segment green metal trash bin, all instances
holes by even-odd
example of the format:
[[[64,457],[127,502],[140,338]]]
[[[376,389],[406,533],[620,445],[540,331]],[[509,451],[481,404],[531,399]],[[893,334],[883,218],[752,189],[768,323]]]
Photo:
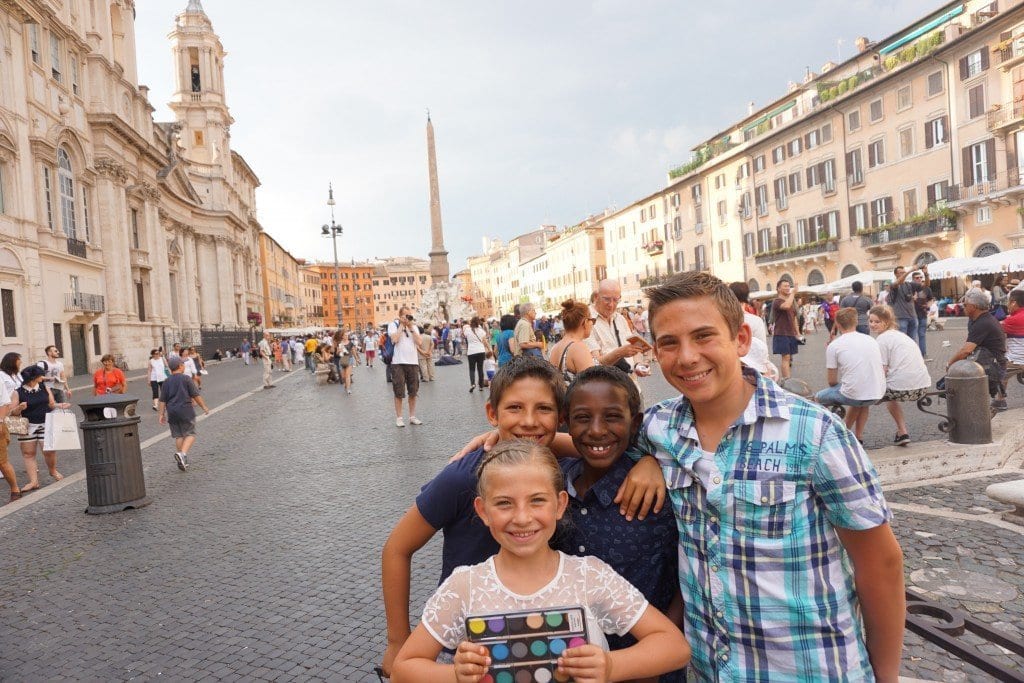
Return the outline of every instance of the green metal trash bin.
[[[107,394],[86,398],[78,403],[85,416],[80,426],[82,430],[88,495],[88,514],[100,514],[118,512],[126,509],[143,507],[151,502],[146,495],[138,429],[141,418],[135,414],[138,398],[127,394]]]

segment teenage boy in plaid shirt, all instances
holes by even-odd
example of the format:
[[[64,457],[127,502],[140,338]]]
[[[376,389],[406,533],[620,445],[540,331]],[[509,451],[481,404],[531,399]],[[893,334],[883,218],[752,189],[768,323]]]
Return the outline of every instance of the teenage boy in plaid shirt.
[[[901,655],[905,613],[902,553],[889,525],[890,516],[874,469],[853,435],[829,412],[780,388],[740,362],[751,342],[740,304],[725,284],[707,273],[682,273],[648,292],[655,351],[664,376],[682,395],[648,409],[637,447],[638,453],[653,453],[662,467],[680,531],[680,582],[685,605],[685,631],[694,651],[691,669],[699,680],[758,682],[826,680],[897,681]]]

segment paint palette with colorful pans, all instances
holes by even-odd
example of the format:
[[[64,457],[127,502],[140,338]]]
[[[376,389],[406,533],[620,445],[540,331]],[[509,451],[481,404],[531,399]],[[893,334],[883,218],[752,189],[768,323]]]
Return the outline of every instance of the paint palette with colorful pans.
[[[566,607],[535,611],[528,611],[472,616],[466,619],[467,640],[487,646],[491,662],[488,673],[481,679],[481,683],[566,683],[572,679],[559,676],[556,670],[558,657],[567,649],[583,645],[588,642],[584,610],[580,607]]]

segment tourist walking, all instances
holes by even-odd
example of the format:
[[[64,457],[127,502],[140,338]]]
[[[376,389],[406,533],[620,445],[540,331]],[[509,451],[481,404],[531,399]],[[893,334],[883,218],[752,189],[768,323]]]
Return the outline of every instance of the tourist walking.
[[[512,341],[514,337],[514,331],[516,324],[516,320],[513,314],[505,314],[500,317],[499,332],[496,343],[497,353],[497,360],[499,368],[507,364],[513,356],[512,347]]]
[[[210,412],[192,379],[184,375],[183,361],[179,358],[168,360],[168,366],[171,373],[161,388],[158,417],[160,424],[167,424],[175,441],[174,461],[181,471],[185,471],[189,468],[188,453],[196,440],[194,404],[199,405],[207,416]]]
[[[1008,315],[1001,323],[1007,338],[1007,355],[1008,369],[1016,370],[1024,367],[1024,290],[1011,290],[1008,295],[1007,303]]]
[[[239,350],[245,365],[249,367],[251,360],[250,354],[251,352],[252,346],[249,340],[245,339],[242,343]]]
[[[272,339],[270,332],[264,332],[263,336],[254,352],[259,354],[263,364],[263,375],[262,379],[264,390],[275,387],[271,380],[272,366],[271,367],[272,351],[271,343]]]
[[[351,395],[352,376],[354,357],[348,344],[342,343],[337,346],[336,353],[337,366],[339,374],[339,381],[344,387],[346,394]]]
[[[772,352],[780,356],[779,370],[782,382],[790,378],[792,371],[792,357],[798,353],[799,341],[799,335],[797,323],[797,311],[795,301],[797,289],[788,279],[780,279],[776,285],[778,296],[772,302],[771,309],[772,329]]]
[[[930,280],[925,282],[925,273],[921,271],[915,271],[912,276],[912,283],[921,285],[920,289],[915,292],[913,302],[917,320],[916,335],[915,339],[922,357],[925,361],[929,361],[927,352],[926,335],[928,327],[928,319],[930,306],[934,300],[934,296],[930,286]]]
[[[95,371],[93,376],[94,392],[95,395],[101,395],[115,393],[121,394],[125,393],[127,384],[126,379],[121,369],[115,367],[113,354],[106,354],[101,357],[101,367]]]
[[[902,407],[902,402],[919,400],[931,386],[931,378],[919,348],[914,341],[900,332],[892,309],[887,306],[875,306],[869,311],[869,329],[875,336],[880,350],[885,377],[886,391],[882,398],[897,427],[894,444],[900,446],[907,446],[911,440]]]
[[[9,502],[13,502],[21,498],[22,494],[17,482],[16,472],[9,461],[9,455],[10,435],[5,420],[12,408],[17,407],[18,403],[12,403],[12,394],[5,391],[0,391],[0,472],[10,489]]]
[[[368,327],[363,340],[363,346],[366,364],[368,368],[372,368],[376,355],[376,351],[378,343],[377,335],[373,328]]]
[[[422,328],[417,350],[418,354],[418,362],[421,381],[435,381],[434,351],[436,347],[436,343],[433,334],[433,330],[431,324],[426,324]]]
[[[852,293],[847,295],[842,298],[839,304],[840,308],[853,308],[857,311],[858,317],[856,331],[862,334],[869,334],[868,314],[873,305],[871,298],[863,296],[863,283],[860,281],[854,281],[851,285]],[[832,339],[836,336],[837,331],[833,330]]]
[[[65,367],[59,349],[54,345],[48,345],[44,351],[46,357],[38,363],[45,373],[44,383],[53,395],[56,402],[61,403],[71,399],[72,391],[68,385]]]
[[[170,372],[166,362],[160,349],[153,349],[150,354],[149,363],[149,379],[152,396],[152,410],[157,411],[161,386]]]
[[[418,350],[421,340],[421,335],[408,306],[402,305],[399,311],[399,317],[388,325],[388,334],[394,347],[394,353],[391,366],[392,372],[392,382],[396,420],[396,427],[404,427],[403,414],[403,400],[408,396],[409,422],[413,425],[422,425],[423,423],[416,415],[416,407],[419,384],[419,371]]]
[[[465,340],[469,371],[470,387],[471,394],[477,386],[483,391],[485,384],[483,361],[490,348],[487,339],[488,335],[482,319],[478,316],[474,316],[460,331],[461,337]]]
[[[550,348],[548,361],[556,366],[567,382],[571,382],[577,374],[587,368],[597,364],[587,343],[595,323],[595,318],[591,316],[589,305],[573,300],[567,300],[561,304],[561,315],[564,328],[562,338]]]
[[[311,335],[305,340],[304,349],[306,366],[310,373],[315,373],[316,367],[316,354],[319,347],[319,343],[315,336]]]
[[[292,343],[288,338],[284,338],[281,343],[281,358],[283,365],[283,370],[286,372],[291,372],[292,368]]]
[[[70,407],[70,403],[57,403],[48,389],[43,385],[44,371],[36,365],[31,365],[22,370],[22,382],[17,391],[19,403],[12,412],[26,418],[29,423],[27,434],[19,436],[18,440],[29,482],[20,489],[22,494],[39,489],[38,470],[36,458],[43,445],[46,414],[57,408],[66,409]],[[56,482],[64,478],[57,469],[57,455],[55,450],[44,451],[43,456],[51,478]]]

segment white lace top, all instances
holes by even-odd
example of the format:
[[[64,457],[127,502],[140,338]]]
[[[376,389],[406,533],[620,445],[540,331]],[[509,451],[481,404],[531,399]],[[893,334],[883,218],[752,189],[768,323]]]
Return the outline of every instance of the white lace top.
[[[588,641],[608,650],[604,633],[624,635],[635,625],[646,609],[648,602],[638,590],[600,559],[592,556],[577,557],[559,553],[560,559],[556,575],[547,585],[530,595],[517,595],[502,584],[495,570],[493,557],[477,565],[458,567],[426,602],[421,622],[432,636],[445,647],[453,649],[466,639],[465,622],[467,616],[558,607],[581,606],[587,615]]]

